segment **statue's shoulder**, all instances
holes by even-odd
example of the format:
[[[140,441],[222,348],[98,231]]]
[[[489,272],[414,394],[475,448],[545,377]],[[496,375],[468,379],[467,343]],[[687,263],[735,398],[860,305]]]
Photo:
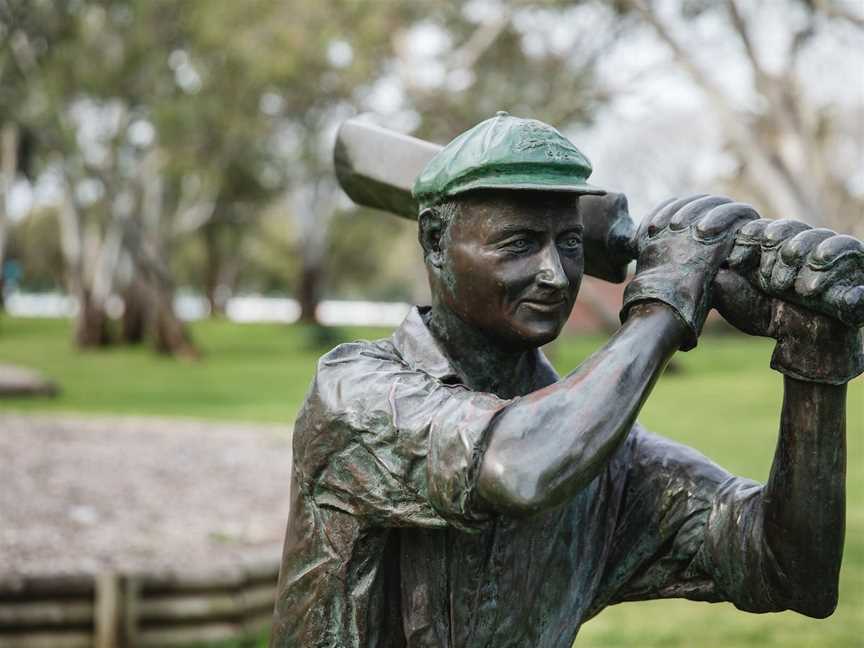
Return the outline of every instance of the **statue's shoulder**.
[[[401,362],[401,358],[394,345],[391,338],[385,338],[372,341],[361,340],[339,344],[321,357],[318,362],[317,373],[338,373],[355,370],[359,366],[378,364],[382,362]]]
[[[319,359],[317,370],[295,424],[293,440],[295,469],[299,475],[312,475],[328,462],[333,454],[344,449],[366,431],[374,432],[387,424],[388,397],[396,380],[405,367],[392,342],[388,339],[372,341],[358,341],[341,344],[332,349]]]
[[[305,404],[315,403],[319,406],[315,409],[321,414],[336,413],[356,407],[360,403],[368,404],[379,398],[385,398],[389,387],[389,377],[397,375],[405,369],[403,362],[391,340],[383,339],[372,341],[357,341],[341,344],[333,348],[319,359],[310,391]]]

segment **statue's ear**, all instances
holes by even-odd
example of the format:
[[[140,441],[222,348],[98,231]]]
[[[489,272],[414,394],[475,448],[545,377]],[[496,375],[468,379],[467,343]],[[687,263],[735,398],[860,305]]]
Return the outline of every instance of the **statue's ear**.
[[[441,241],[444,231],[444,223],[439,211],[433,207],[428,207],[421,211],[418,218],[419,232],[419,240],[424,252],[424,258],[435,267],[440,268],[443,264],[443,256],[441,248]]]

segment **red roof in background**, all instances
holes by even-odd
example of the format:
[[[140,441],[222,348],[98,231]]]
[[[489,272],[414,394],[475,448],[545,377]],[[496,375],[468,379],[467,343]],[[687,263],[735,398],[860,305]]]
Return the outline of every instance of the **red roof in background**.
[[[617,322],[623,299],[623,293],[627,283],[615,284],[585,276],[577,300],[566,327],[567,331],[575,333],[596,333],[609,332],[611,326],[604,321]],[[598,312],[602,308],[605,314]]]
[[[621,284],[614,284],[591,277],[585,276],[575,306],[565,327],[566,331],[573,333],[611,333],[619,327],[619,315],[623,301],[623,293],[631,277]],[[717,311],[711,310],[708,316],[708,324],[714,324],[724,321]]]

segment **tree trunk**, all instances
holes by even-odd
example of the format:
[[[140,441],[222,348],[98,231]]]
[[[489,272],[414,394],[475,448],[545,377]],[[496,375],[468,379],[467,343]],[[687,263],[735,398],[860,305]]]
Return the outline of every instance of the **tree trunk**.
[[[200,359],[200,352],[194,344],[186,326],[177,316],[173,307],[173,290],[164,284],[157,281],[150,288],[151,297],[150,308],[150,329],[151,341],[155,350],[159,353],[189,359]]]
[[[16,124],[5,124],[0,131],[0,311],[4,311],[5,271],[5,255],[8,225],[7,201],[9,192],[17,174],[18,164],[18,148],[19,132]]]
[[[110,344],[111,340],[108,325],[108,317],[104,310],[96,304],[87,290],[80,290],[78,296],[78,313],[76,321],[75,338],[76,345],[83,349],[104,347]]]
[[[318,324],[317,309],[320,298],[320,285],[323,278],[323,265],[319,260],[315,260],[304,257],[300,277],[297,296],[300,307],[300,322],[310,324]]]
[[[142,285],[142,281],[138,278],[133,278],[123,295],[124,303],[124,308],[121,326],[121,338],[124,343],[132,345],[139,344],[144,340],[146,328],[147,298],[146,287]]]
[[[222,255],[219,245],[218,226],[215,222],[210,222],[202,228],[205,247],[205,256],[206,260],[205,271],[205,291],[209,306],[211,317],[221,317],[225,315],[225,304],[220,294],[220,285],[222,277]]]
[[[210,317],[217,318],[223,318],[226,314],[226,301],[222,295],[221,285],[216,281],[212,281],[208,271],[205,288],[205,295],[208,302],[209,312]]]
[[[138,274],[133,284],[140,286],[141,302],[146,323],[145,334],[157,353],[190,359],[198,359],[200,354],[191,337],[186,326],[177,316],[174,310],[174,285],[160,264],[138,249],[136,260]]]

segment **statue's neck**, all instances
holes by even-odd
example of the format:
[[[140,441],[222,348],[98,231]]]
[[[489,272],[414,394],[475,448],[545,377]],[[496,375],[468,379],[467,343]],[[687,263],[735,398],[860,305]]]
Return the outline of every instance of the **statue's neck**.
[[[511,398],[533,392],[539,353],[536,349],[514,351],[503,349],[474,327],[468,324],[443,305],[435,303],[426,318],[426,323],[439,345],[466,386],[473,390],[492,393],[502,398]]]

